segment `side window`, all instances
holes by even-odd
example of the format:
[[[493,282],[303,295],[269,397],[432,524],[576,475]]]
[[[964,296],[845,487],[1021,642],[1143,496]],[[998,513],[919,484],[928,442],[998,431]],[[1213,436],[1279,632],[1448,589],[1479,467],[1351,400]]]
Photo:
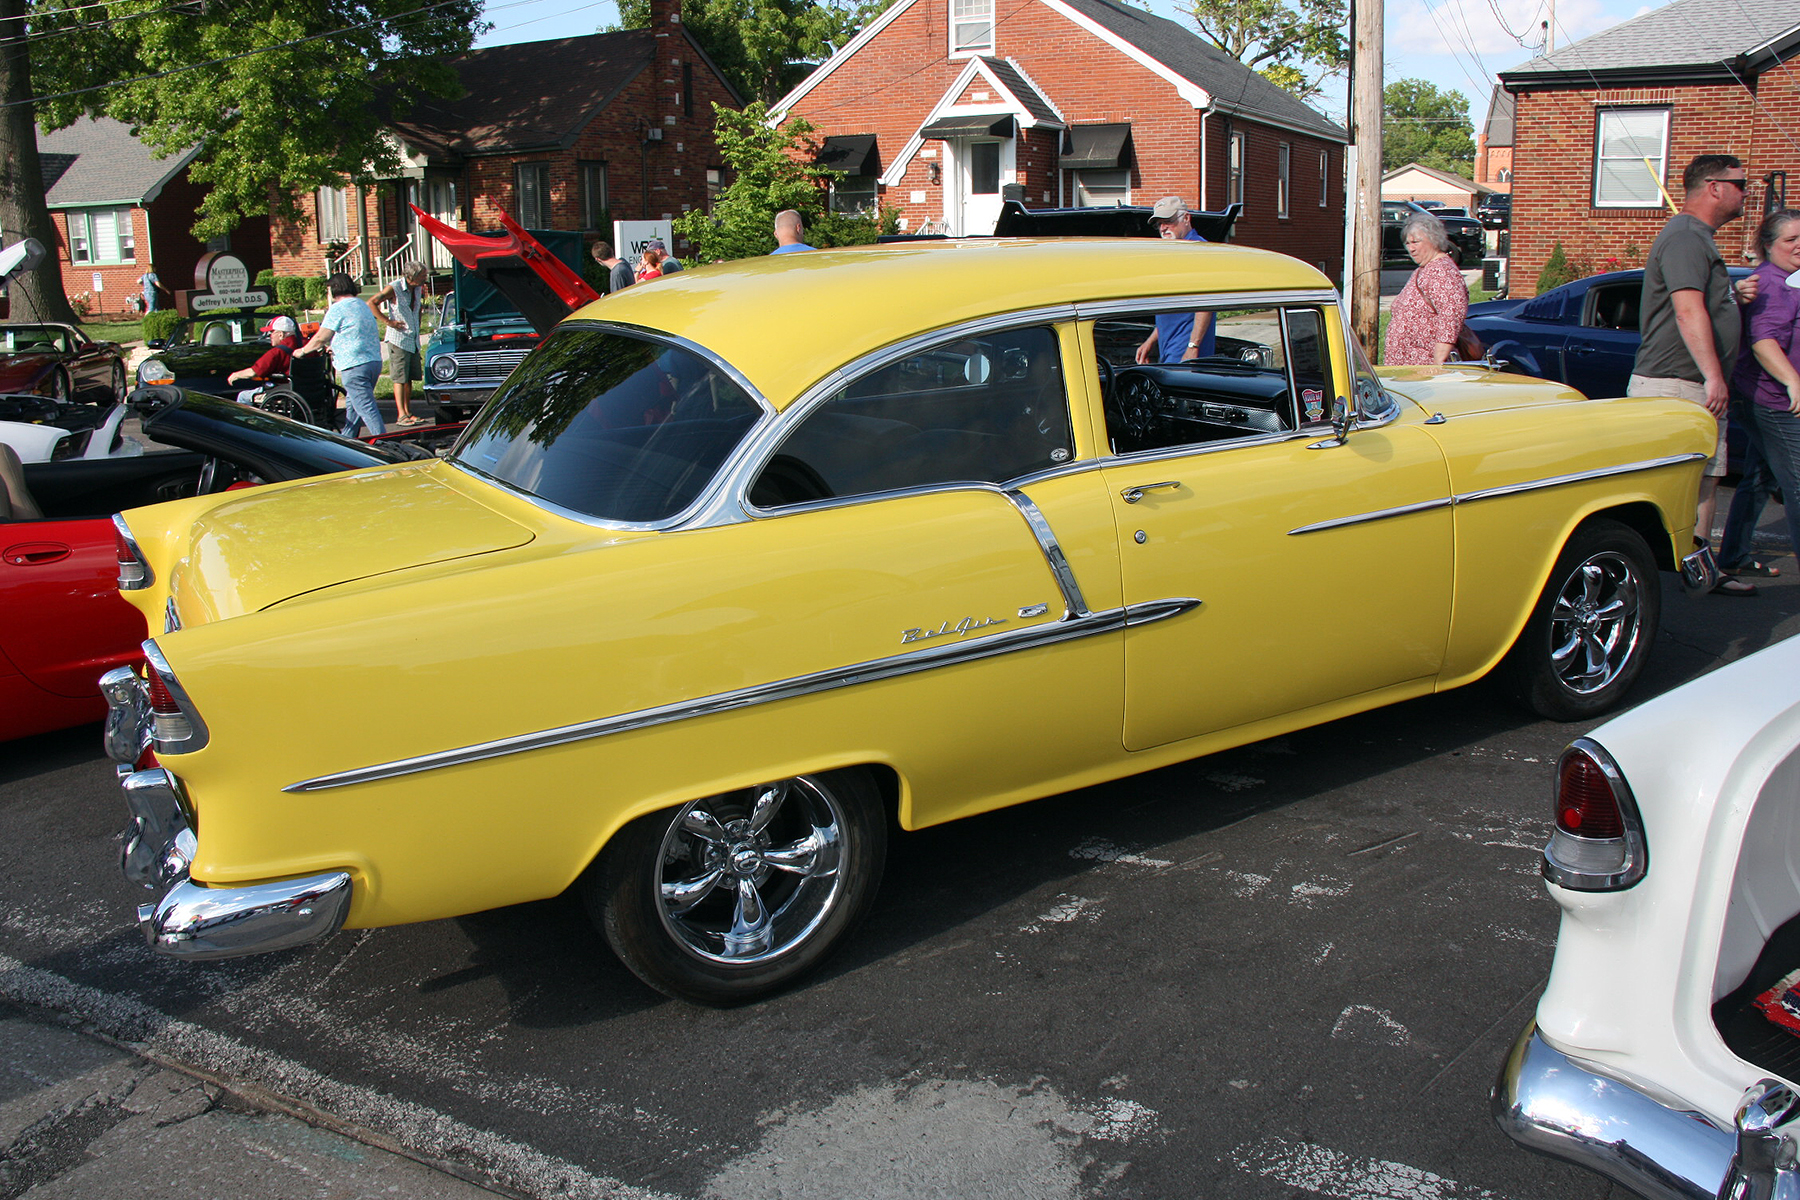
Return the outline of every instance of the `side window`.
[[[1114,454],[1131,454],[1202,443],[1279,434],[1330,418],[1331,391],[1320,310],[1308,307],[1271,307],[1135,314],[1095,321],[1094,338],[1099,359],[1108,435]],[[1187,357],[1188,346],[1195,341],[1194,357]]]
[[[999,483],[1067,462],[1073,456],[1070,423],[1058,341],[1052,328],[1034,327],[950,341],[891,363],[857,379],[810,413],[778,448],[749,492],[751,505],[769,508],[892,490],[962,482]]]
[[[1639,329],[1639,304],[1643,288],[1637,282],[1593,288],[1583,324],[1591,327],[1620,330],[1635,331]]]

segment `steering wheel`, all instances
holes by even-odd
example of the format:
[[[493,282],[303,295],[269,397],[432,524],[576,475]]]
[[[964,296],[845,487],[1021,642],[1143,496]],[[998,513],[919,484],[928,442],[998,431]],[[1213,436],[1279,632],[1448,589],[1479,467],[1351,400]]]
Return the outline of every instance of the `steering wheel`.
[[[1116,381],[1116,373],[1110,361],[1103,356],[1097,356],[1098,373],[1103,403],[1111,400]]]

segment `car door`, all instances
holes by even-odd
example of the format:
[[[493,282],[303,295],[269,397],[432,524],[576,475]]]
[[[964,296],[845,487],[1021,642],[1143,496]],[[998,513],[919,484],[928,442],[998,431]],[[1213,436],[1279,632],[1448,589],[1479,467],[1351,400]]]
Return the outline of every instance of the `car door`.
[[[35,685],[58,696],[81,697],[96,695],[98,677],[107,670],[138,658],[140,642],[147,636],[144,616],[118,595],[115,532],[108,517],[65,520],[16,521],[0,523],[0,603],[7,615],[0,623],[0,650]]]
[[[1217,310],[1218,335],[1267,347],[1254,368],[1222,358],[1165,366],[1121,365],[1122,318],[1095,322],[1095,348],[1114,376],[1105,419],[1115,452],[1103,472],[1115,511],[1125,606],[1182,596],[1198,603],[1180,617],[1126,629],[1124,747],[1140,750],[1426,679],[1442,665],[1450,612],[1451,534],[1446,466],[1427,432],[1404,421],[1370,374],[1362,385],[1365,426],[1338,440],[1329,425],[1331,400],[1350,393],[1336,307],[1312,302]]]
[[[1573,318],[1580,323],[1569,326],[1563,350],[1564,381],[1591,398],[1604,398],[1624,395],[1641,337],[1639,325],[1639,304],[1642,288],[1641,279],[1617,283],[1594,285],[1579,302]]]

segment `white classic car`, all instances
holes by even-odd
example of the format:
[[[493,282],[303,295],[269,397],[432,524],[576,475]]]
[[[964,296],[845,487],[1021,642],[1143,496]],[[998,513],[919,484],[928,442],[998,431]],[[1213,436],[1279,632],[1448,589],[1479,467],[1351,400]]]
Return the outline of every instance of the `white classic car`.
[[[1746,1200],[1800,1195],[1800,1095],[1792,1081],[1800,1080],[1800,637],[1794,637],[1697,679],[1617,717],[1570,745],[1558,763],[1554,797],[1555,827],[1542,864],[1549,892],[1563,909],[1553,968],[1535,1019],[1512,1048],[1495,1087],[1492,1112],[1504,1131],[1529,1148],[1588,1167],[1652,1200],[1717,1197]]]

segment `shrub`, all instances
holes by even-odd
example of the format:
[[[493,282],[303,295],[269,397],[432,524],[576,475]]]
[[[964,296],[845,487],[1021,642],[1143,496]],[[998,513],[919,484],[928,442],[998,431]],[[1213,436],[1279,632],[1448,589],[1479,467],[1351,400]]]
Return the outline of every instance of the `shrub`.
[[[1552,252],[1541,271],[1537,281],[1536,292],[1540,294],[1576,280],[1583,277],[1583,273],[1570,261],[1565,252],[1562,244],[1559,240],[1554,245]]]
[[[323,276],[309,276],[304,279],[304,304],[307,309],[324,309],[327,305],[327,279]]]
[[[252,286],[257,289],[271,289],[275,287],[275,277],[272,268],[259,271]]]
[[[280,304],[261,306],[255,310],[257,315],[266,317],[285,316],[295,320],[297,325],[299,321],[299,315],[297,310],[292,306]]]
[[[181,318],[178,313],[171,309],[162,309],[145,314],[141,321],[141,335],[147,341],[167,338]]]
[[[305,277],[295,276],[275,276],[274,287],[277,302],[298,308],[306,304],[307,297]]]

